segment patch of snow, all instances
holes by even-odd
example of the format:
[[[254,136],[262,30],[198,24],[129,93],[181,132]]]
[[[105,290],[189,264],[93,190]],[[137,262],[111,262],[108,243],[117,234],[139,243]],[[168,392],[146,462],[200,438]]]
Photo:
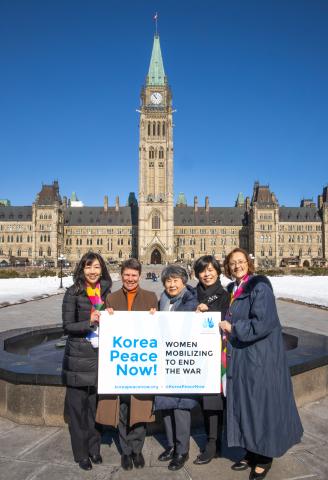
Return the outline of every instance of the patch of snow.
[[[301,301],[306,303],[327,306],[328,308],[328,276],[284,276],[280,277],[269,277],[273,287],[276,298],[286,298]]]
[[[8,303],[10,304],[19,302],[25,300],[30,300],[36,297],[52,295],[63,292],[59,290],[60,282],[60,278],[56,277],[23,278],[0,279],[0,305],[3,303]],[[71,276],[67,277],[63,277],[63,287],[66,288],[72,285],[73,281]]]

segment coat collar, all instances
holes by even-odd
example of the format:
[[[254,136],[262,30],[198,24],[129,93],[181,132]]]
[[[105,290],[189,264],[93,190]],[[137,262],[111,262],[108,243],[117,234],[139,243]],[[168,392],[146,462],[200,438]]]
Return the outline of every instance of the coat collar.
[[[271,283],[267,277],[263,275],[251,275],[247,283],[244,284],[244,288],[243,291],[237,299],[243,298],[250,295],[253,290],[258,284],[263,283],[270,287],[271,290],[273,290]],[[234,283],[235,282],[231,282],[228,286],[227,288],[229,293],[231,294],[233,289]]]

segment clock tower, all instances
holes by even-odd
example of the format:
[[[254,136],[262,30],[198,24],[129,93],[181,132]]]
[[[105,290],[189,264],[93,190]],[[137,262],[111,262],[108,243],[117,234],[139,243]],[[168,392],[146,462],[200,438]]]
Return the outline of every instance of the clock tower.
[[[138,237],[139,259],[145,263],[166,263],[174,260],[174,221],[173,192],[173,149],[172,96],[164,70],[159,37],[156,33],[154,39],[152,53],[148,74],[141,92],[141,104],[139,130],[139,206]]]

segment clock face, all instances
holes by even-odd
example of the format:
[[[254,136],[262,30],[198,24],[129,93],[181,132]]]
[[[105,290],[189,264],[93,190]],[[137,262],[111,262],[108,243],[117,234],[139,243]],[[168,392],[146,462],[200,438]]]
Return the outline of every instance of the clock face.
[[[152,103],[156,105],[160,104],[162,100],[162,96],[161,93],[157,92],[154,92],[151,96],[150,98]]]

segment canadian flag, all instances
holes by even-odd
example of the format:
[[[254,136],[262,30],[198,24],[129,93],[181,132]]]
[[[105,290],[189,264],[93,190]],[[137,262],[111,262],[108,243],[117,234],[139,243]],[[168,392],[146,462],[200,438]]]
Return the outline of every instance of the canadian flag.
[[[155,21],[158,19],[158,13],[156,12],[153,18]]]

